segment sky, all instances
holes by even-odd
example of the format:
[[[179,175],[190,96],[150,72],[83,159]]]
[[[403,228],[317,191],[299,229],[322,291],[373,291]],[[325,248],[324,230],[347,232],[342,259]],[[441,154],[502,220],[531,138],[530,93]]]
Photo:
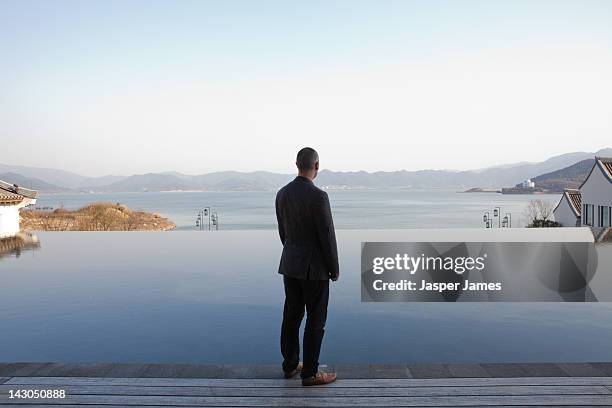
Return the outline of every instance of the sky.
[[[612,1],[575,0],[397,1],[60,1],[0,0],[0,163],[64,169],[91,176],[169,171],[197,174],[223,170],[293,172],[296,151],[307,145],[319,150],[322,168],[340,171],[366,170],[471,169],[522,161],[540,161],[554,155],[575,151],[592,151],[612,146]]]

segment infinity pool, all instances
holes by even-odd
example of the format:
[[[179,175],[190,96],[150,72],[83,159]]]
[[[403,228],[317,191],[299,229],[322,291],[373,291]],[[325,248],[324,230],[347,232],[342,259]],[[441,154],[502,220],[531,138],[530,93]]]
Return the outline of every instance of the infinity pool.
[[[40,248],[0,259],[0,361],[229,363],[278,363],[280,359],[278,340],[283,298],[282,279],[276,272],[281,247],[275,231],[221,231],[217,232],[144,233],[39,233]],[[331,299],[328,323],[321,360],[330,363],[612,361],[612,303],[360,303],[359,253],[361,241],[373,239],[398,239],[397,235],[363,231],[339,231],[341,280],[331,285]]]

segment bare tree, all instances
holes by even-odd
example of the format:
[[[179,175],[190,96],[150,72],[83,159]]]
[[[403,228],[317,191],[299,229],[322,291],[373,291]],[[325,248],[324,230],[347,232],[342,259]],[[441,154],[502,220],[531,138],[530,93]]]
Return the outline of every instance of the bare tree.
[[[551,202],[542,200],[531,200],[528,204],[524,212],[524,214],[527,220],[527,225],[531,227],[535,227],[556,226],[555,223],[551,219],[553,214],[554,206]]]
[[[132,231],[136,229],[137,224],[137,220],[134,213],[130,212],[125,212],[124,210],[123,215],[123,217],[122,224],[119,224],[123,226],[122,229],[124,231]]]

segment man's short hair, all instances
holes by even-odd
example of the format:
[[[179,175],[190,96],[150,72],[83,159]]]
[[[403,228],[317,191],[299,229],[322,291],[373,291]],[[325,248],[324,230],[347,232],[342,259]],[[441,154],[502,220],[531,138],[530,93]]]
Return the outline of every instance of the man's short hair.
[[[314,168],[315,164],[319,159],[318,153],[313,149],[309,147],[305,147],[300,150],[297,155],[296,162],[297,167],[301,171],[306,171]]]

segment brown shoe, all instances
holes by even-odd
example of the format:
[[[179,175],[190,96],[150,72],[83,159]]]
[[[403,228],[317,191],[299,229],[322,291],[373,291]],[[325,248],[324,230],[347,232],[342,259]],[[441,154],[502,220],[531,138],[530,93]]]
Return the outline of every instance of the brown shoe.
[[[285,379],[290,379],[294,377],[299,371],[300,373],[303,367],[303,364],[300,362],[294,370],[287,372],[285,372],[284,370],[283,375]]]
[[[336,373],[327,373],[319,372],[315,375],[304,379],[302,379],[302,386],[310,386],[323,385],[331,383],[335,381],[337,377]]]

